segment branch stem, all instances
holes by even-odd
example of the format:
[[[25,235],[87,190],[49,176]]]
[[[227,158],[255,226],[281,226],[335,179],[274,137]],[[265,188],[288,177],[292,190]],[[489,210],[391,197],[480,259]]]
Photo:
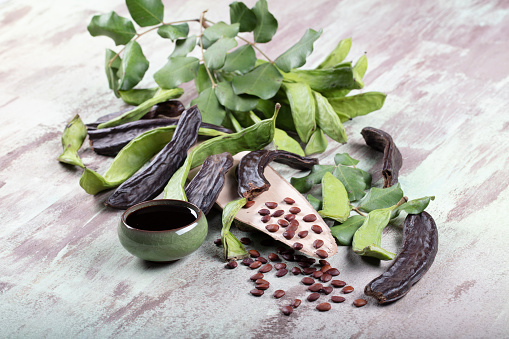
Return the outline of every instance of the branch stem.
[[[367,215],[362,212],[356,207],[352,205],[350,206],[352,206],[352,210],[356,212],[357,213],[362,216],[366,216]]]

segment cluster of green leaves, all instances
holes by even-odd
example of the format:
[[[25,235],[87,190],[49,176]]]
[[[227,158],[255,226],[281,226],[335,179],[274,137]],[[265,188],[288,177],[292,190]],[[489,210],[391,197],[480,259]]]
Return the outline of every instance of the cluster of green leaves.
[[[300,40],[272,61],[259,49],[259,45],[271,41],[278,28],[278,22],[268,8],[267,0],[258,0],[252,9],[237,1],[230,4],[230,23],[221,22],[215,23],[205,19],[203,12],[200,19],[188,20],[200,23],[199,33],[190,34],[188,21],[164,22],[164,7],[161,0],[126,0],[126,5],[133,20],[139,27],[151,27],[146,31],[138,33],[132,21],[113,12],[93,17],[88,27],[91,36],[109,36],[116,45],[125,45],[119,53],[106,49],[105,69],[110,89],[127,103],[139,105],[154,97],[160,90],[173,89],[186,82],[194,80],[198,96],[190,103],[198,105],[204,122],[225,126],[239,131],[255,123],[253,116],[268,118],[272,116],[276,101],[282,104],[281,113],[278,118],[276,135],[274,141],[275,147],[302,155],[323,152],[327,146],[326,135],[337,142],[344,143],[347,138],[342,122],[360,115],[364,115],[381,108],[385,99],[385,93],[371,92],[347,96],[350,91],[363,88],[363,77],[367,68],[367,60],[365,54],[354,64],[344,61],[350,50],[352,39],[343,39],[316,69],[305,70],[300,69],[305,63],[322,31],[307,29]],[[154,73],[154,79],[159,88],[135,88],[145,75],[150,64],[137,41],[140,36],[155,30],[160,37],[171,40],[175,46],[165,65]],[[201,58],[188,55],[197,48],[201,50]],[[255,49],[268,60],[257,59]],[[252,42],[243,37],[252,32]]]
[[[381,233],[384,228],[403,211],[409,214],[417,214],[423,211],[434,197],[429,196],[405,202],[404,193],[399,183],[387,188],[371,187],[371,175],[365,171],[356,167],[359,161],[350,157],[346,152],[334,156],[335,165],[315,165],[307,176],[296,178],[291,178],[291,183],[300,193],[307,193],[314,185],[321,184],[322,192],[322,201],[309,193],[308,197],[309,201],[322,217],[334,220],[339,223],[331,228],[331,233],[341,245],[352,245],[353,249],[357,254],[375,257],[384,260],[392,260],[395,255],[381,248]],[[363,214],[350,216],[352,209]]]

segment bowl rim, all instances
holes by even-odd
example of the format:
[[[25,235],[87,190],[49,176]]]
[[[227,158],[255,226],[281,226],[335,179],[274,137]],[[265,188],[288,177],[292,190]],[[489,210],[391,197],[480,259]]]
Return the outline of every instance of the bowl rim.
[[[159,233],[176,232],[199,223],[201,219],[204,215],[201,209],[194,204],[190,202],[184,200],[174,199],[152,199],[134,205],[130,207],[122,213],[121,220],[121,225],[127,229],[147,233]],[[128,215],[140,209],[145,205],[172,205],[163,202],[177,202],[180,204],[188,205],[196,212],[198,216],[194,221],[187,225],[177,228],[170,229],[166,230],[157,231],[145,230],[133,227],[127,224],[126,219]]]

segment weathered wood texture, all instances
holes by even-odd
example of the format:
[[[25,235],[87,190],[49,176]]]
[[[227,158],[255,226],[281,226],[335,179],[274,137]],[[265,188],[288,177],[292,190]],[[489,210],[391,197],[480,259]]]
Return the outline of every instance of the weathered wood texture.
[[[124,106],[108,92],[103,69],[104,47],[115,47],[107,38],[91,38],[85,29],[92,14],[114,10],[127,16],[123,1],[56,1],[1,0],[0,5],[0,189],[0,337],[152,337],[275,338],[324,336],[364,338],[500,338],[509,336],[509,304],[504,300],[509,291],[507,235],[509,116],[509,59],[509,6],[507,1],[375,1],[361,0],[329,1],[271,1],[269,6],[279,21],[280,29],[272,42],[262,47],[272,58],[295,42],[308,27],[325,29],[308,63],[315,66],[341,38],[353,37],[352,60],[367,52],[369,63],[365,89],[389,93],[383,110],[346,123],[350,143],[344,146],[331,143],[321,162],[328,163],[339,150],[361,159],[360,167],[378,174],[381,156],[364,145],[359,131],[367,125],[391,132],[405,159],[400,180],[407,196],[436,195],[429,208],[439,228],[440,246],[436,261],[428,273],[403,300],[381,308],[370,299],[368,305],[357,310],[350,302],[361,296],[365,284],[385,270],[388,264],[362,260],[343,246],[330,261],[342,271],[340,277],[356,288],[344,304],[335,304],[330,312],[320,313],[306,300],[290,317],[283,317],[278,309],[294,298],[305,299],[306,295],[298,277],[273,278],[269,273],[272,288],[258,300],[247,293],[252,287],[247,269],[225,270],[220,259],[223,251],[211,242],[219,236],[219,217],[212,218],[207,242],[190,257],[170,265],[144,263],[125,252],[117,240],[116,227],[121,212],[106,209],[102,204],[109,192],[90,197],[78,185],[81,170],[59,164],[55,159],[61,150],[60,135],[66,123],[78,112],[86,122]],[[208,7],[211,20],[228,20],[228,0],[187,2],[165,1],[167,19],[195,18]],[[147,36],[140,40],[151,62],[150,74],[163,65],[171,48],[165,40]],[[81,152],[84,163],[102,173],[110,163],[87,148]],[[384,233],[384,247],[396,252],[401,244],[401,228],[396,224]],[[273,290],[286,289],[286,297],[276,300],[271,297]],[[296,172],[276,166],[287,179]],[[250,236],[258,245],[263,236],[254,234]],[[186,105],[192,97],[192,90],[183,97]],[[272,248],[256,245],[266,255]],[[380,174],[373,177],[381,187]]]

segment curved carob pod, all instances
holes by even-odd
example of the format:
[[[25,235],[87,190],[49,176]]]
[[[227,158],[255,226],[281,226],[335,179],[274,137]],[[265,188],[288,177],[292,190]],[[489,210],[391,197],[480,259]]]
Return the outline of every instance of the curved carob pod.
[[[233,158],[231,154],[227,152],[214,155],[207,157],[196,176],[192,179],[185,189],[185,193],[189,201],[199,207],[204,214],[208,214],[213,205],[216,201],[224,185],[226,175],[233,165]]]
[[[265,167],[272,161],[283,163],[293,168],[304,170],[310,170],[314,165],[318,164],[317,158],[303,157],[290,152],[278,150],[260,150],[251,152],[244,156],[239,163],[237,168],[238,190],[239,195],[250,200],[268,190],[270,186],[264,175]]]
[[[390,187],[398,182],[398,177],[399,171],[402,165],[402,156],[399,150],[396,146],[391,136],[382,130],[371,127],[366,127],[362,129],[361,133],[364,138],[367,145],[376,150],[384,153],[383,160],[382,174],[384,178],[384,188]]]
[[[183,113],[178,123],[172,139],[154,158],[146,168],[142,169],[118,187],[105,203],[106,205],[114,208],[125,209],[137,203],[152,199],[161,193],[168,181],[179,167],[182,165],[187,156],[187,152],[192,145],[196,142],[201,121],[201,115],[196,105],[190,108]]]
[[[184,112],[185,108],[183,104],[178,100],[168,100],[168,101],[157,104],[152,107],[141,119],[153,119],[158,116],[175,117],[180,115]],[[99,124],[104,123],[121,115],[128,111],[132,110],[132,107],[130,107],[125,109],[115,112],[107,114],[97,119],[95,122],[87,124],[86,125],[89,131],[95,130]]]
[[[139,120],[112,127],[88,131],[90,145],[93,147],[94,151],[98,154],[109,156],[116,156],[120,150],[132,140],[139,135],[155,128],[173,125],[177,125],[179,119],[160,118],[158,119],[147,119]],[[224,127],[202,122],[200,125],[201,128],[207,128],[226,133],[233,133],[232,131]]]
[[[404,239],[403,249],[394,260],[392,264],[385,273],[371,281],[365,288],[365,294],[376,298],[380,304],[396,301],[406,295],[414,284],[419,281],[432,265],[438,249],[438,233],[436,225],[432,217],[426,212],[422,212],[418,214],[408,214],[405,220],[403,233]]]

